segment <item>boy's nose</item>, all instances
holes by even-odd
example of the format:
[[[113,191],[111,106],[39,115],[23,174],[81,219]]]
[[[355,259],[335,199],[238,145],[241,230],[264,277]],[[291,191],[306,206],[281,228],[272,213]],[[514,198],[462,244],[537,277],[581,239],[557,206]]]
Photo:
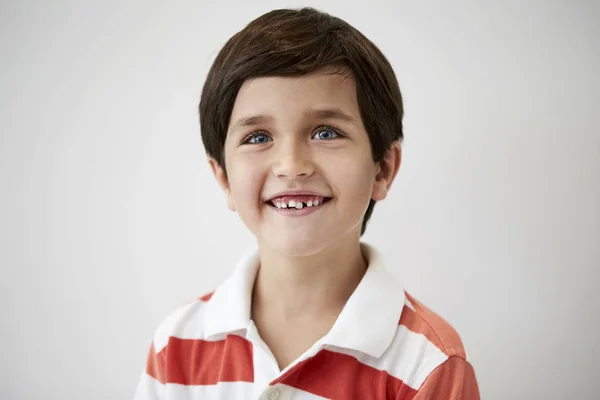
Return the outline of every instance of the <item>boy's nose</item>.
[[[306,177],[310,176],[314,173],[315,167],[310,153],[310,149],[304,148],[307,147],[300,144],[293,144],[281,148],[279,152],[276,153],[273,162],[273,172],[277,177],[286,178],[291,178]]]

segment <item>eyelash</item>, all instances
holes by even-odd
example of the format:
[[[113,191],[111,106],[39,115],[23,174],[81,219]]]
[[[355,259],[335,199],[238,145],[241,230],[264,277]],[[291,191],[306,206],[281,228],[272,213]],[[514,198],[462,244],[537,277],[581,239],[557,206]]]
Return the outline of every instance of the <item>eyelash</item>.
[[[330,126],[325,125],[319,126],[315,132],[311,137],[313,137],[321,131],[326,130],[333,132],[337,136],[330,139],[321,139],[324,141],[328,141],[343,137],[345,136],[340,133],[340,131]],[[250,134],[243,139],[242,144],[264,144],[262,143],[249,143],[249,140],[259,135],[270,136],[264,131],[257,131]]]

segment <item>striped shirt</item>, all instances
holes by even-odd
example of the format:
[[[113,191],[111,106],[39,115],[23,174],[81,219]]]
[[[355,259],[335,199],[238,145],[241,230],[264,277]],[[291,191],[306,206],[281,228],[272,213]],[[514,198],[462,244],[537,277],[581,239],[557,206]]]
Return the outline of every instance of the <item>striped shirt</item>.
[[[282,370],[259,334],[250,316],[252,289],[259,266],[258,252],[254,251],[242,258],[232,275],[214,291],[179,308],[160,324],[155,332],[146,363],[135,394],[135,400],[250,399],[265,400],[354,399],[392,399],[396,400],[421,399],[449,399],[478,400],[479,393],[474,371],[467,359],[461,339],[450,325],[403,290],[397,281],[384,267],[381,256],[373,246],[360,243],[368,265],[366,273],[344,307],[330,331],[287,367]]]

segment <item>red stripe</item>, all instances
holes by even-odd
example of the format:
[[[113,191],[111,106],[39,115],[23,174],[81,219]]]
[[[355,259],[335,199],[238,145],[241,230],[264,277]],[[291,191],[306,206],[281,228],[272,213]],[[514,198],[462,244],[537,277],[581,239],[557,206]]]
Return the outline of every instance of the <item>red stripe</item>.
[[[440,339],[435,333],[430,325],[425,321],[414,311],[405,305],[403,308],[400,319],[399,324],[407,327],[411,331],[415,333],[424,335],[431,343],[443,351],[444,347]]]
[[[146,369],[146,373],[161,383],[165,384],[165,355],[164,350],[157,354],[155,351],[154,344],[153,342],[150,347],[149,353],[147,358]]]
[[[210,292],[200,297],[199,299],[204,302],[208,302],[212,296],[214,292],[215,291],[211,292]]]
[[[369,399],[374,400],[381,399],[410,400],[415,396],[416,391],[398,379],[385,372],[362,363],[352,356],[328,350],[322,350],[313,357],[299,363],[271,384],[281,383],[324,397],[335,400],[340,399]]]
[[[415,309],[414,311],[405,305],[403,308],[399,324],[407,327],[412,332],[424,335],[428,340],[448,356],[456,355],[465,359],[466,355],[462,341],[454,328],[444,319],[423,305],[407,293],[406,295]]]
[[[149,357],[147,372],[162,383],[175,383],[185,385],[213,385],[219,382],[254,382],[253,355],[252,344],[240,336],[234,335],[228,335],[226,339],[221,341],[209,341],[194,339],[181,339],[170,336],[168,345],[157,354]]]

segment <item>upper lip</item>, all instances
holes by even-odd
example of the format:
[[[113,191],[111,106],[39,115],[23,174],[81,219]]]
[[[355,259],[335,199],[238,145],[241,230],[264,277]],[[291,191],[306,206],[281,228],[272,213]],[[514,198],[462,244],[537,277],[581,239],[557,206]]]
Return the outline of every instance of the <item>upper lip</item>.
[[[266,201],[270,201],[276,198],[286,196],[300,196],[298,195],[312,196],[325,197],[323,198],[332,197],[330,196],[324,195],[315,191],[307,190],[290,190],[286,191],[283,191],[275,194],[269,197]]]

